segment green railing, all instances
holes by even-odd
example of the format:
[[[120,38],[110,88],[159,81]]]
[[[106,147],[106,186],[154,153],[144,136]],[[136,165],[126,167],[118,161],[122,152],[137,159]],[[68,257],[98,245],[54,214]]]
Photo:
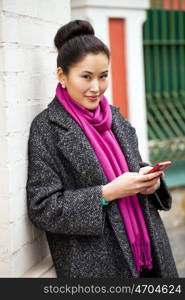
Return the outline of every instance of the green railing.
[[[159,161],[170,160],[176,161],[185,160],[185,11],[170,11],[158,9],[152,9],[147,11],[147,20],[144,25],[144,51],[145,73],[146,95],[149,145],[151,162],[154,163]]]

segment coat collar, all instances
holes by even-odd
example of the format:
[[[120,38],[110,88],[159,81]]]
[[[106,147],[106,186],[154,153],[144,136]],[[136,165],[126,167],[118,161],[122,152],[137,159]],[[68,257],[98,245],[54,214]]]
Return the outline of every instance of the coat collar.
[[[48,117],[50,122],[57,124],[57,131],[60,140],[57,146],[59,150],[70,162],[84,179],[85,182],[92,186],[101,185],[108,183],[107,179],[102,169],[89,141],[78,124],[76,122],[61,105],[56,97],[48,106]],[[111,105],[110,106],[112,113],[112,126],[111,128],[118,141],[125,156],[130,170],[135,172],[137,167],[140,168],[135,163],[135,158],[133,154],[131,141],[133,140],[133,136],[135,132],[128,122],[123,118],[119,112],[119,108]],[[107,212],[113,229],[121,247],[126,260],[130,266],[130,270],[133,276],[137,278],[137,273],[133,262],[131,250],[129,244],[118,207],[116,202],[112,201],[107,209]]]
[[[59,102],[57,98],[58,97],[55,97],[52,102],[48,105],[48,112],[49,120],[54,123],[55,123],[60,126],[66,129],[70,129],[73,126],[75,126],[75,122],[73,119]]]

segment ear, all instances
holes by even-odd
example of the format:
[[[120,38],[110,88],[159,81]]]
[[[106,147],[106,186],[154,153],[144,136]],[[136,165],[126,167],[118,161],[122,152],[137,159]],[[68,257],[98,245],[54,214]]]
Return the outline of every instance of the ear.
[[[61,84],[64,80],[64,75],[63,71],[61,67],[58,67],[56,71],[56,76],[59,82],[60,80]]]

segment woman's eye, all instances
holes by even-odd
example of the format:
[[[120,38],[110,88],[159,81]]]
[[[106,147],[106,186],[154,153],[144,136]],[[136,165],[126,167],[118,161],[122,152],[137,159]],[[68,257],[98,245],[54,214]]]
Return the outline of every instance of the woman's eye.
[[[108,77],[108,74],[105,74],[101,76],[101,78],[105,78],[104,79]]]
[[[92,78],[88,75],[83,75],[85,76],[81,76],[86,79],[89,79]]]

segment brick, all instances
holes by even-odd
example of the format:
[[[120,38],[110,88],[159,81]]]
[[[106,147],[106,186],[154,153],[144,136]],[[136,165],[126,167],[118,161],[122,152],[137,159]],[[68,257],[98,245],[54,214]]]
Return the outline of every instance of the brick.
[[[11,236],[11,253],[13,253],[22,248],[22,246],[31,241],[32,241],[32,226],[26,217],[21,218],[10,224]]]
[[[55,278],[56,277],[56,273],[53,267],[53,264],[52,259],[50,255],[49,255],[43,259],[39,263],[35,265],[20,277],[25,278],[44,278],[48,277],[53,278],[51,277]],[[50,275],[52,276],[49,276]]]
[[[43,234],[43,231],[39,229],[33,225],[32,224],[32,228],[33,240],[39,239],[37,238],[41,237],[39,236]]]
[[[11,275],[11,264],[10,259],[1,259],[0,257],[0,278],[9,278]]]
[[[70,1],[66,0],[62,0],[62,4],[60,0],[50,0],[49,2],[44,0],[40,0],[39,2],[38,0],[38,7],[41,14],[40,14],[42,18],[50,21],[57,22],[62,25],[63,24],[67,23],[70,19],[71,16],[70,15],[71,10],[70,7]],[[51,12],[52,9],[52,14]],[[62,19],[61,17],[62,14]]]
[[[28,90],[30,90],[30,99],[43,99],[47,97],[48,95],[48,89],[49,89],[47,85],[49,81],[47,80],[47,76],[45,73],[44,77],[42,74],[32,74],[28,83]]]
[[[15,110],[16,106],[18,111],[20,106],[25,106],[27,110],[29,109],[26,105],[26,101],[31,98],[32,91],[34,88],[34,82],[32,81],[30,85],[30,77],[33,76],[29,73],[25,73],[21,72],[22,73],[8,73],[5,75],[5,79],[6,99],[6,105],[8,104],[9,109]],[[9,88],[11,85],[11,89]],[[19,106],[16,105],[21,105]]]
[[[6,101],[5,88],[5,82],[3,74],[0,72],[0,98],[1,96],[0,110],[1,110],[3,109],[5,105],[7,105]]]
[[[6,260],[10,255],[11,254],[10,249],[10,229],[9,224],[5,223],[3,224],[1,221],[0,230],[0,260]]]
[[[9,225],[9,219],[10,207],[9,202],[10,200],[8,194],[7,196],[1,197],[0,204],[1,209],[0,212],[0,223],[1,227],[3,226],[5,227]]]
[[[57,278],[56,272],[54,267],[53,267],[46,272],[39,277],[43,278]]]
[[[6,136],[2,137],[0,137],[0,166],[2,166],[6,167],[6,166],[8,162],[8,141]],[[0,184],[1,186],[1,182]]]
[[[10,192],[13,193],[18,191],[19,189],[24,188],[25,188],[27,179],[27,166],[25,162],[23,161],[21,161],[11,165],[10,169],[11,169],[9,176]]]
[[[42,104],[44,103],[40,104],[35,103],[32,105],[30,105],[30,109],[28,113],[29,127],[30,130],[31,123],[35,116],[39,114],[42,110],[46,108],[46,105]]]
[[[0,109],[0,137],[4,136],[6,133],[6,125],[7,113],[6,109],[2,109],[4,108]]]
[[[4,61],[2,65],[0,65],[0,72],[7,72],[5,71],[12,72],[19,72],[24,70],[25,69],[25,65],[23,63],[22,58],[23,54],[23,50],[20,46],[11,44],[10,44],[3,46],[3,59]]]
[[[13,192],[10,198],[10,222],[14,222],[19,219],[23,217],[23,216],[27,216],[27,206],[26,195],[26,191],[25,187],[20,189],[19,189]]]
[[[23,0],[18,0],[14,1],[10,0],[7,0],[3,2],[3,9],[8,12],[13,12],[11,13],[19,14],[27,16],[37,16],[38,10],[38,4],[37,6],[38,1],[36,0],[32,0],[32,5],[28,5],[27,1]]]
[[[5,1],[4,2],[3,9],[7,11],[8,12],[22,15],[31,17],[44,19],[48,21],[59,22],[60,24],[61,20],[61,14],[63,15],[62,19],[64,23],[68,21],[70,18],[70,1],[68,0],[56,0],[44,1],[46,0],[34,0],[32,1],[32,5],[28,5],[28,3],[24,0],[16,0],[16,2],[15,2],[11,0],[7,0]],[[65,12],[65,14],[63,13],[61,12]]]
[[[7,166],[2,166],[4,165],[0,164],[0,198],[3,199],[9,195],[9,170]]]
[[[27,107],[25,106],[21,106],[21,105],[16,108],[17,109],[9,107],[6,111],[8,116],[7,123],[7,131],[10,133],[22,132],[24,129],[24,131],[28,129],[29,128],[29,124],[27,116],[28,112]]]
[[[4,15],[2,15],[2,19],[3,29],[1,33],[1,42],[5,43],[9,42],[18,43],[17,38],[19,34],[19,19],[17,18],[13,18],[7,17]]]
[[[51,42],[50,47],[38,47],[34,49],[30,48],[25,48],[24,51],[24,55],[23,60],[25,65],[27,66],[26,71],[30,73],[49,73],[54,72],[56,68],[56,64],[57,52],[55,48],[54,47],[53,40],[54,36],[51,36]]]
[[[12,255],[12,276],[15,277],[19,277],[23,274],[34,265],[41,261],[48,253],[48,248],[46,242],[45,236],[43,235],[42,235],[39,240],[37,240],[32,243],[27,244],[18,251]]]
[[[27,156],[27,145],[28,141],[27,140],[27,136],[25,136],[21,133],[16,133],[18,134],[14,134],[7,137],[8,144],[9,150],[9,159],[8,161],[10,164],[15,163],[24,159],[24,161]]]
[[[49,252],[49,248],[46,237],[45,233],[41,234],[43,235],[40,235],[38,239],[39,251],[41,253],[41,257],[43,258],[47,256]]]
[[[0,74],[0,84],[2,84],[3,92],[2,96],[2,100],[1,104],[3,109],[7,109],[8,107],[16,104],[18,100],[18,94],[19,88],[17,79],[18,77],[19,76],[15,73],[9,73],[5,72]]]
[[[4,71],[4,47],[2,46],[0,46],[0,73],[3,69]]]
[[[46,22],[46,21],[30,19],[18,16],[15,19],[15,16],[10,15],[5,18],[4,16],[4,29],[2,33],[2,41],[8,43],[13,43],[17,44],[24,45],[24,47],[36,46],[49,47],[53,47],[53,40],[54,36],[60,25]],[[16,30],[14,29],[13,28],[13,32],[9,29],[13,27],[11,26],[16,26]]]
[[[30,109],[27,105],[27,101],[31,101],[40,100],[40,103],[46,99],[51,96],[53,98],[55,93],[55,89],[57,82],[53,67],[53,73],[33,73],[25,74],[21,73],[16,75],[15,73],[7,74],[6,77],[6,101],[9,105],[9,110],[11,110],[15,113],[16,106],[17,106],[17,110],[19,113],[21,109],[26,109],[28,114]],[[9,89],[10,85],[13,88]],[[15,92],[13,91],[15,87]]]

